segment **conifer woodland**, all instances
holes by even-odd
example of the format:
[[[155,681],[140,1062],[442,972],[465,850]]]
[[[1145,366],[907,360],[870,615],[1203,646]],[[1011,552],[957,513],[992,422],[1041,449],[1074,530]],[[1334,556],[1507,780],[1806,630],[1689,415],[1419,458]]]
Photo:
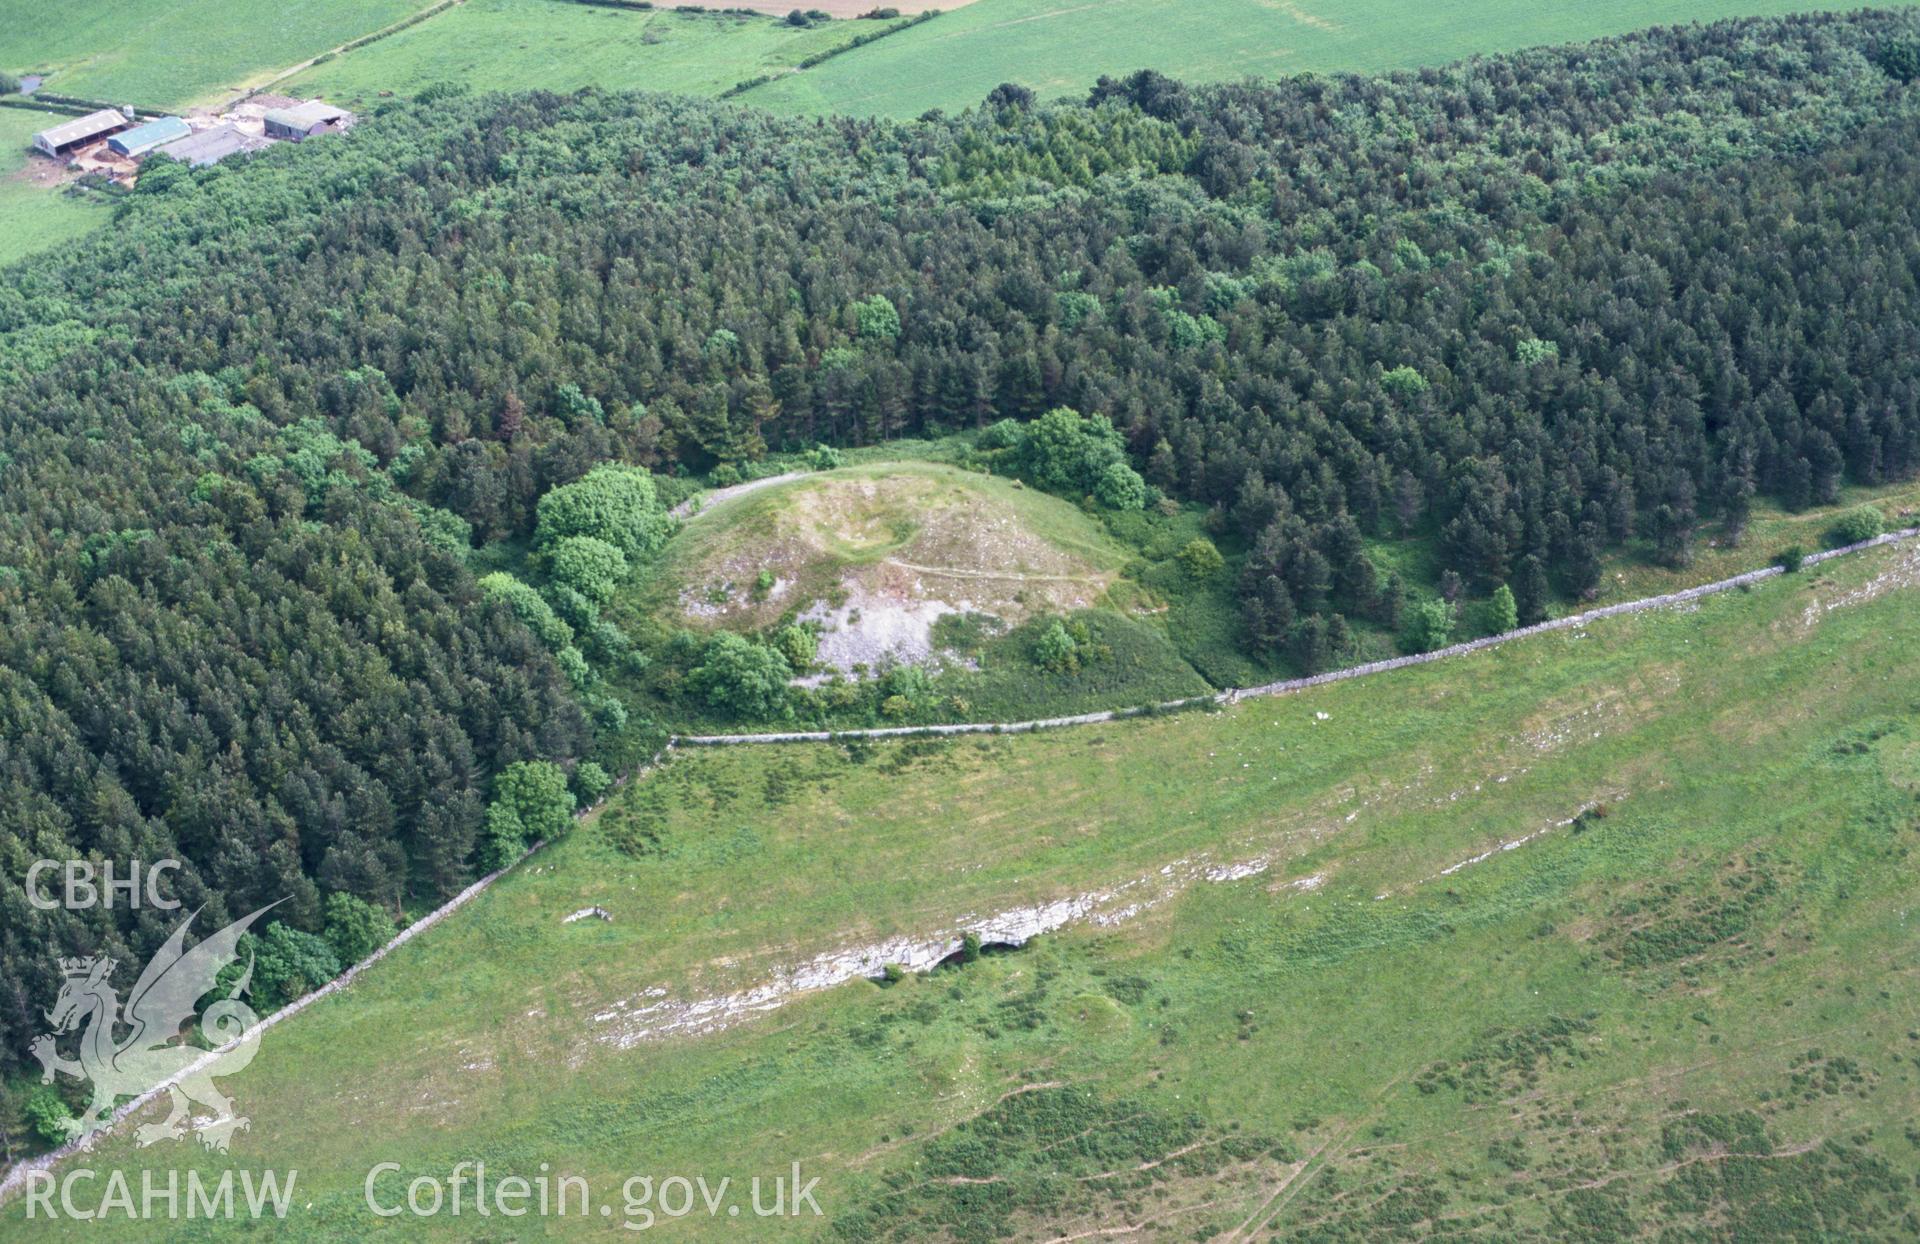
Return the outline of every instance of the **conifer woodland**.
[[[582,592],[658,545],[676,478],[820,445],[845,449],[1072,411],[1108,418],[1151,495],[1214,508],[1237,571],[1245,648],[1312,655],[1348,620],[1399,608],[1364,552],[1370,538],[1422,535],[1471,592],[1509,588],[1519,624],[1594,589],[1604,553],[1632,537],[1681,565],[1706,521],[1736,532],[1757,497],[1803,507],[1920,469],[1920,19],[1910,10],[1679,27],[1384,77],[1321,77],[1198,88],[1145,72],[1053,106],[1007,86],[964,114],[908,121],[783,118],[740,106],[645,94],[491,95],[388,105],[348,135],[205,171],[155,167],[94,242],[10,269],[0,287],[0,847],[14,876],[36,857],[181,858],[181,897],[229,918],[290,894],[275,916],[289,929],[320,931],[332,895],[418,909],[464,886],[541,816],[549,761],[595,787],[649,755],[659,735],[594,673],[620,636],[490,576],[489,549],[560,545]],[[0,895],[0,1059],[21,1059],[58,982],[48,948],[142,959],[173,924],[163,911],[34,911],[13,886]],[[494,816],[508,771],[528,808]]]

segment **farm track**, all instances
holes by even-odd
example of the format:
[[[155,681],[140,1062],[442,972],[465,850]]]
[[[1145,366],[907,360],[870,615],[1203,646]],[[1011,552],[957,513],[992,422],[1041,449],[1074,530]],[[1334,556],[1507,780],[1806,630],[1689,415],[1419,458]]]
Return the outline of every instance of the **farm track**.
[[[270,92],[273,87],[321,63],[383,39],[464,4],[467,0],[438,0],[438,2],[377,30],[356,37],[274,74],[264,81],[243,90],[224,104],[223,109],[231,109],[261,94]]]
[[[923,574],[938,577],[1001,582],[1070,583],[1103,585],[1108,581],[1107,577],[1054,574],[967,570],[935,567],[889,558],[883,564]]]
[[[767,477],[709,491],[684,500],[669,511],[670,517],[686,520],[711,511],[714,507],[736,497],[806,477],[808,472],[793,471]]]

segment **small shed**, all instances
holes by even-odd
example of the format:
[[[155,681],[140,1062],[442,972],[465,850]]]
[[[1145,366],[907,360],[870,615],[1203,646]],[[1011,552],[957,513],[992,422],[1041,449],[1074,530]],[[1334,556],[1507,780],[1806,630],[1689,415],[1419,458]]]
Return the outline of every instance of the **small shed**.
[[[263,117],[264,132],[267,138],[297,142],[318,135],[343,131],[354,123],[356,117],[350,112],[315,99],[291,107],[269,110]]]
[[[196,167],[207,167],[235,154],[256,152],[270,145],[266,139],[245,132],[231,124],[222,124],[157,148],[158,152]]]
[[[132,124],[130,117],[120,110],[105,109],[61,123],[35,135],[32,141],[35,148],[48,156],[63,156],[78,148],[128,129]]]
[[[121,132],[110,139],[109,147],[120,155],[137,158],[159,147],[191,136],[192,131],[185,121],[177,117],[164,117]]]

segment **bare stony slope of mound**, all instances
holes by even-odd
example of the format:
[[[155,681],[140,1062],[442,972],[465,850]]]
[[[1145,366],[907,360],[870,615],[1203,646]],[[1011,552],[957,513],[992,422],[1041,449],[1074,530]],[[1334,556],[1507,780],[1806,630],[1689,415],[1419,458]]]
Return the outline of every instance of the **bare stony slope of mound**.
[[[789,615],[821,624],[821,661],[840,670],[892,660],[920,663],[936,656],[932,628],[943,615],[979,614],[1011,626],[1037,614],[1066,612],[1099,604],[1118,572],[1123,553],[1094,522],[1066,502],[1035,493],[1009,481],[930,464],[893,464],[827,472],[728,497],[696,515],[678,538],[656,583],[661,605],[676,625],[747,630],[769,626]]]

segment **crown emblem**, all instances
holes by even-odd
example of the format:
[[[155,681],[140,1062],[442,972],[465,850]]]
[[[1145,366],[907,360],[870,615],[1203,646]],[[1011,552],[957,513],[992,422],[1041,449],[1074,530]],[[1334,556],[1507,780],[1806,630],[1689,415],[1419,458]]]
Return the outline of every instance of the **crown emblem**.
[[[190,951],[184,943],[195,913],[181,921],[148,962],[130,996],[123,1000],[109,982],[119,962],[107,954],[54,958],[61,975],[59,993],[45,1014],[53,1029],[34,1039],[29,1048],[42,1067],[44,1083],[62,1074],[93,1086],[88,1112],[67,1122],[67,1133],[83,1139],[112,1124],[114,1103],[125,1097],[144,1098],[163,1086],[172,1111],[165,1118],[137,1127],[134,1139],[142,1146],[194,1133],[211,1151],[226,1152],[233,1132],[247,1129],[249,1120],[234,1113],[232,1101],[217,1090],[211,1080],[236,1073],[250,1063],[259,1042],[259,1016],[238,997],[247,976],[202,1009],[198,1002],[217,990],[222,969],[238,960],[238,942],[265,907],[202,938]],[[212,1052],[176,1040],[184,1026],[195,1019]],[[78,1059],[64,1057],[57,1048],[64,1035],[78,1033]],[[195,1105],[214,1111],[211,1121],[193,1112]]]

